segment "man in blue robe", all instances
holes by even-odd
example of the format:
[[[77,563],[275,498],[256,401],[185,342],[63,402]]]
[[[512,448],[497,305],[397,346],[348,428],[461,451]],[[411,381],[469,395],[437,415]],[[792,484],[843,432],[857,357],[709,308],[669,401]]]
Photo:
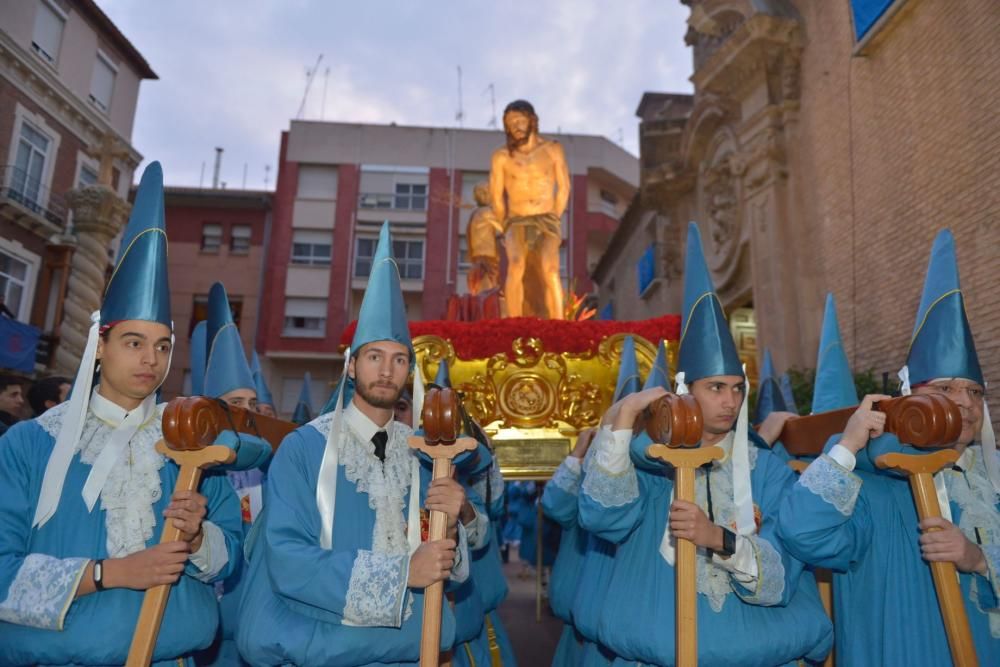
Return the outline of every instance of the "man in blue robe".
[[[231,307],[223,284],[216,281],[209,290],[207,327],[200,343],[206,347],[201,350],[192,349],[192,368],[200,361],[205,364],[202,386],[193,386],[193,393],[219,399],[229,405],[255,412],[259,406],[256,379],[247,363],[238,329],[233,319]],[[227,471],[227,476],[240,501],[243,535],[247,534],[261,510],[264,476],[261,468],[270,459],[271,446],[256,436],[243,433],[232,435],[233,444],[242,459],[234,470]],[[216,586],[220,596],[220,625],[216,640],[210,648],[196,656],[197,665],[218,665],[222,667],[236,667],[245,664],[240,657],[234,640],[238,614],[238,604],[244,588],[245,563],[241,552],[232,574]]]
[[[407,443],[413,429],[393,420],[393,410],[414,363],[397,268],[392,256],[388,223],[382,229],[341,389],[335,408],[287,436],[273,458],[268,475],[263,514],[248,541],[250,564],[246,589],[241,603],[237,642],[242,656],[253,665],[330,665],[415,664],[419,659],[424,587],[439,581],[467,579],[469,558],[464,527],[458,520],[466,494],[453,479],[430,480],[430,473]],[[447,513],[449,538],[421,543],[421,507]],[[440,647],[450,649],[455,637],[455,618],[444,604]]]
[[[229,575],[241,544],[237,498],[223,476],[205,475],[199,491],[173,492],[179,469],[154,449],[161,432],[162,405],[156,405],[155,392],[168,372],[172,347],[161,168],[155,161],[145,170],[101,310],[96,312],[70,400],[10,430],[0,442],[0,621],[0,665],[119,665],[125,662],[145,590],[160,584],[173,584],[153,657],[154,665],[183,664],[194,651],[210,644],[219,618],[212,582]],[[165,516],[181,530],[182,540],[159,544]],[[96,367],[100,383],[91,390]]]
[[[682,330],[678,358],[678,394],[690,390],[702,410],[704,427],[701,446],[719,446],[725,453],[724,458],[696,471],[696,502],[673,500],[672,469],[645,456],[650,439],[644,432],[633,438],[632,427],[641,412],[667,392],[660,386],[629,395],[611,407],[592,446],[593,455],[584,472],[579,504],[581,526],[616,545],[608,594],[597,628],[599,641],[617,655],[618,662],[635,661],[657,665],[673,665],[675,654],[675,539],[684,537],[697,545],[698,660],[701,665],[784,664],[803,658],[819,660],[828,652],[833,634],[811,578],[800,563],[788,555],[773,532],[780,500],[795,480],[792,471],[765,447],[776,438],[784,417],[765,420],[759,437],[747,428],[746,381],[729,329],[705,266],[697,227],[692,222],[688,233]],[[765,442],[761,448],[749,444],[762,438]]]
[[[993,431],[984,402],[985,384],[964,307],[951,232],[944,230],[936,237],[905,368],[901,373],[904,393],[939,393],[959,404],[964,425],[955,449],[962,454],[955,466],[934,475],[944,517],[919,521],[907,479],[876,467],[877,456],[893,451],[920,453],[884,433],[885,414],[873,410],[872,403],[887,396],[867,395],[841,435],[831,438],[825,453],[808,466],[780,509],[779,530],[790,552],[809,563],[833,569],[837,661],[847,665],[950,665],[951,656],[928,562],[945,561],[955,563],[979,665],[1000,665],[1000,470]]]

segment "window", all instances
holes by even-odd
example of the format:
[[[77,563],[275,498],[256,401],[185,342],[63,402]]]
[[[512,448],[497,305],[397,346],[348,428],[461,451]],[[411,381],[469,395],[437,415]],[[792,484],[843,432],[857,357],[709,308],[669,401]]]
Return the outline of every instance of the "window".
[[[86,165],[81,165],[78,180],[77,187],[81,188],[97,184],[98,178],[98,171]]]
[[[38,2],[32,44],[34,51],[45,60],[53,65],[57,62],[65,21],[65,15],[47,2]]]
[[[398,266],[401,278],[419,280],[423,279],[423,250],[424,244],[423,240],[393,240],[393,254]],[[355,277],[364,278],[370,275],[373,256],[378,240],[374,238],[358,238],[356,247],[355,264]]]
[[[419,280],[423,278],[423,241],[409,240],[393,240],[393,253],[399,269],[401,279],[415,279]]]
[[[471,266],[469,255],[468,240],[466,236],[461,236],[459,240],[459,247],[458,270],[460,272],[466,272],[470,270]]]
[[[93,71],[89,99],[93,104],[106,113],[110,109],[117,69],[107,56],[98,51]]]
[[[311,199],[334,200],[336,196],[338,184],[337,173],[337,168],[333,166],[311,165],[301,165],[298,174],[297,198],[304,199]]]
[[[203,225],[201,248],[201,252],[209,254],[217,254],[221,246],[222,238],[222,225],[213,223],[207,223]]]
[[[251,225],[236,224],[231,227],[230,246],[230,252],[233,254],[244,255],[249,254],[251,242]]]
[[[291,263],[309,265],[329,265],[331,261],[332,247],[332,234],[327,231],[295,230],[293,236]]]
[[[36,211],[42,207],[43,189],[42,184],[47,156],[51,142],[49,138],[34,126],[25,121],[22,122],[15,161],[15,166],[11,181],[11,197],[29,208]]]
[[[29,305],[26,301],[26,294],[30,275],[28,264],[16,257],[0,249],[0,294],[4,299],[4,305],[19,319],[25,319]]]
[[[426,210],[426,200],[427,186],[424,184],[396,183],[395,188],[395,192],[393,208],[398,209],[421,211]]]
[[[285,300],[284,336],[321,338],[325,336],[327,303],[326,299],[316,298],[289,298]]]

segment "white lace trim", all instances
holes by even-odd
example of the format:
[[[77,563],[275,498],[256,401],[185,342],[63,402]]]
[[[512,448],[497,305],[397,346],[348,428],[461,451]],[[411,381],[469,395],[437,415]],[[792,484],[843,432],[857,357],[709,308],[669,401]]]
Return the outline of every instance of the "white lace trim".
[[[620,507],[632,502],[638,498],[639,494],[637,475],[634,466],[630,465],[623,473],[615,475],[610,473],[593,460],[583,477],[581,488],[584,493],[600,505],[607,508]]]
[[[0,605],[0,621],[43,629],[61,631],[66,615],[78,588],[79,582],[89,560],[85,558],[71,558],[61,559],[42,554],[31,553],[26,556],[9,588],[7,597]]]
[[[400,627],[402,623],[402,610],[407,581],[409,557],[405,555],[391,555],[373,551],[359,550],[353,565],[343,616],[345,625],[369,627]]]
[[[973,461],[965,473],[952,469],[943,472],[949,498],[961,508],[961,515],[958,525],[966,537],[974,543],[982,540],[984,553],[988,560],[990,581],[996,595],[1000,595],[1000,546],[1000,514],[997,510],[997,504],[1000,500],[989,479],[981,447],[967,449]],[[995,638],[1000,638],[1000,610],[988,610],[991,634]],[[979,601],[978,578],[973,578],[971,597],[979,608],[984,609]]]
[[[756,589],[753,594],[741,594],[740,597],[747,602],[764,606],[772,606],[778,604],[782,599],[785,588],[785,572],[781,556],[770,542],[756,535],[746,536],[753,547],[757,565],[757,578]]]
[[[827,454],[823,454],[809,465],[796,482],[835,507],[839,512],[845,516],[851,515],[860,492],[862,482],[860,477],[842,468],[831,458]]]
[[[385,463],[381,462],[374,454],[374,443],[364,441],[348,426],[345,419],[339,449],[339,462],[344,468],[345,477],[356,485],[357,491],[368,494],[370,507],[375,513],[375,525],[373,531],[373,550],[382,554],[405,555],[409,553],[406,530],[405,498],[410,486],[412,469],[415,455],[408,445],[408,438],[412,431],[409,427],[394,421],[387,428],[388,435]],[[313,420],[310,424],[326,439],[332,426],[332,412]]]
[[[110,558],[119,558],[145,549],[157,522],[153,506],[162,496],[159,472],[166,459],[154,449],[156,442],[162,438],[161,418],[164,406],[159,405],[150,420],[139,428],[129,444],[128,454],[115,464],[100,494],[101,508],[106,512],[107,550]],[[110,425],[88,412],[76,450],[80,452],[81,461],[88,465],[93,465],[114,429]],[[64,403],[49,410],[37,419],[38,424],[54,438],[58,435],[68,403]]]
[[[557,487],[567,493],[574,496],[578,495],[581,479],[582,472],[572,470],[564,463],[559,465],[554,474],[551,481]]]

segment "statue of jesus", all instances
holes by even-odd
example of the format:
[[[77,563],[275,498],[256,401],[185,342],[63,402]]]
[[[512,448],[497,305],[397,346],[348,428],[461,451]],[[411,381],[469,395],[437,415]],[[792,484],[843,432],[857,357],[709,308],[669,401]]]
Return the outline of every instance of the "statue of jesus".
[[[508,317],[521,317],[525,311],[525,275],[529,256],[537,257],[537,271],[540,275],[546,313],[548,319],[563,319],[563,294],[560,272],[561,218],[569,201],[570,185],[568,169],[563,149],[558,142],[540,137],[538,133],[538,118],[531,103],[517,99],[506,106],[503,117],[507,145],[496,150],[492,156],[490,176],[490,190],[493,212],[505,231],[505,250],[507,258],[507,274],[505,284],[505,298]]]

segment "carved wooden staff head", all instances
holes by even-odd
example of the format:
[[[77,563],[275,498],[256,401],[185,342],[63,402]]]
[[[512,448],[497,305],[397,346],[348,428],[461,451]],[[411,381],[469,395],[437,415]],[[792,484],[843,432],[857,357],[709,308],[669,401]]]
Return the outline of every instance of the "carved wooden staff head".
[[[875,407],[886,414],[885,431],[896,435],[900,442],[919,448],[938,448],[956,443],[962,431],[962,417],[959,406],[943,395],[930,394],[908,396],[878,403]]]
[[[703,423],[702,413],[695,397],[689,394],[683,395],[668,394],[652,404],[646,417],[646,431],[654,443],[661,443],[673,448],[696,448],[702,439]]]
[[[444,458],[451,459],[463,452],[476,450],[477,443],[475,439],[467,437],[460,437],[462,423],[457,392],[451,389],[434,387],[425,394],[422,410],[422,419],[424,430],[423,438],[411,438],[411,447],[421,450],[432,458]]]

